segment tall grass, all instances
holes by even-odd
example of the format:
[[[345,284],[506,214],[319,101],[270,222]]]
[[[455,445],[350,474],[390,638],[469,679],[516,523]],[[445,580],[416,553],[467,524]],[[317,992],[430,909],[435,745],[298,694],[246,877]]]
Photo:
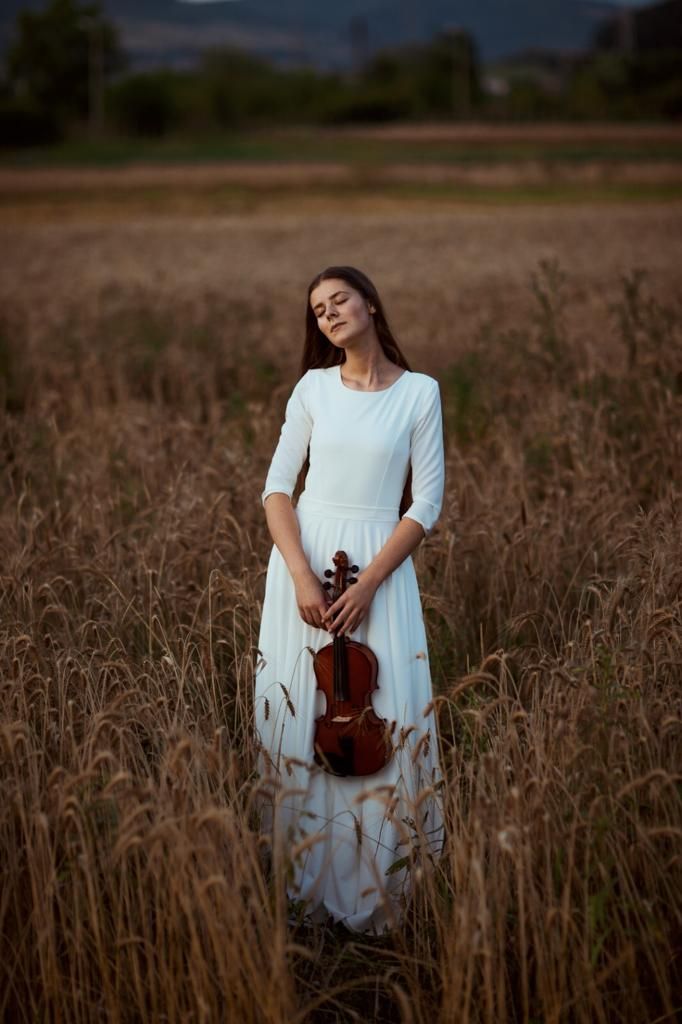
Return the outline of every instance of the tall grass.
[[[446,774],[447,839],[444,855],[430,874],[413,864],[413,895],[401,930],[381,938],[346,935],[340,927],[291,925],[282,886],[287,861],[278,861],[259,827],[259,789],[251,727],[251,700],[264,572],[270,547],[258,499],[298,356],[267,344],[272,319],[267,303],[205,301],[159,309],[150,293],[122,292],[90,311],[64,301],[61,316],[39,325],[19,300],[7,308],[0,335],[2,426],[1,589],[0,1016],[17,1021],[324,1021],[591,1022],[671,1022],[682,1005],[682,804],[680,674],[682,665],[682,356],[680,308],[656,302],[641,271],[624,275],[607,337],[569,331],[563,269],[544,260],[529,281],[532,313],[512,325],[489,322],[444,365],[431,367],[429,351],[409,353],[415,365],[441,379],[447,439],[447,495],[440,526],[417,553]]]

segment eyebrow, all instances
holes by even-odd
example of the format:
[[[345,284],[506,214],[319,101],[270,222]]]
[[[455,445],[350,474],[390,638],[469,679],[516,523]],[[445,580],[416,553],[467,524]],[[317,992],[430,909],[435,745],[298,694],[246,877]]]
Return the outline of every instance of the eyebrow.
[[[337,291],[329,297],[333,299],[342,294],[345,294],[345,290],[342,289]],[[317,302],[313,307],[314,310],[324,304],[321,302]]]

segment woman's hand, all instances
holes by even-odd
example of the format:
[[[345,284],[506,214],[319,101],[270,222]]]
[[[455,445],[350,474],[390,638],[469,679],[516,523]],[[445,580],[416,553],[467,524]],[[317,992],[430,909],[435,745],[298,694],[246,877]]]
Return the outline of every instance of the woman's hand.
[[[333,603],[328,608],[322,618],[323,626],[334,634],[342,635],[354,631],[360,624],[366,616],[377,589],[377,584],[367,576],[360,574],[355,584],[348,586],[342,595]]]
[[[329,607],[330,600],[326,592],[312,570],[308,569],[299,576],[294,577],[296,599],[300,616],[308,625],[326,630],[327,626],[322,620]]]

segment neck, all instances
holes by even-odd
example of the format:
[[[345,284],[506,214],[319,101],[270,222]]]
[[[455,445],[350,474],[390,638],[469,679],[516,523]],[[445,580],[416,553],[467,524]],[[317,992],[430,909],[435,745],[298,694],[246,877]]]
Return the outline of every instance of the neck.
[[[346,349],[345,354],[346,358],[341,367],[343,377],[365,388],[373,388],[384,384],[394,365],[385,355],[378,341],[375,338],[374,343],[360,348]]]

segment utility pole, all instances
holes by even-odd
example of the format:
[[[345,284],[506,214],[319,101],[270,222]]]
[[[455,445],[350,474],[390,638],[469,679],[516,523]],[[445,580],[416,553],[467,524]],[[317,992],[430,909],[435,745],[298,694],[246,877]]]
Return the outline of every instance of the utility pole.
[[[461,69],[462,91],[461,110],[464,117],[468,119],[471,109],[471,90],[470,86],[471,80],[470,52],[468,36],[465,31],[460,32],[461,54]]]
[[[471,90],[470,86],[471,66],[468,35],[464,29],[458,27],[448,30],[448,35],[450,42],[450,49],[452,64],[452,115],[455,121],[461,116],[468,117],[471,106]]]
[[[620,44],[621,52],[627,55],[632,55],[636,48],[636,40],[635,11],[625,3],[621,6],[619,23],[620,33]]]

